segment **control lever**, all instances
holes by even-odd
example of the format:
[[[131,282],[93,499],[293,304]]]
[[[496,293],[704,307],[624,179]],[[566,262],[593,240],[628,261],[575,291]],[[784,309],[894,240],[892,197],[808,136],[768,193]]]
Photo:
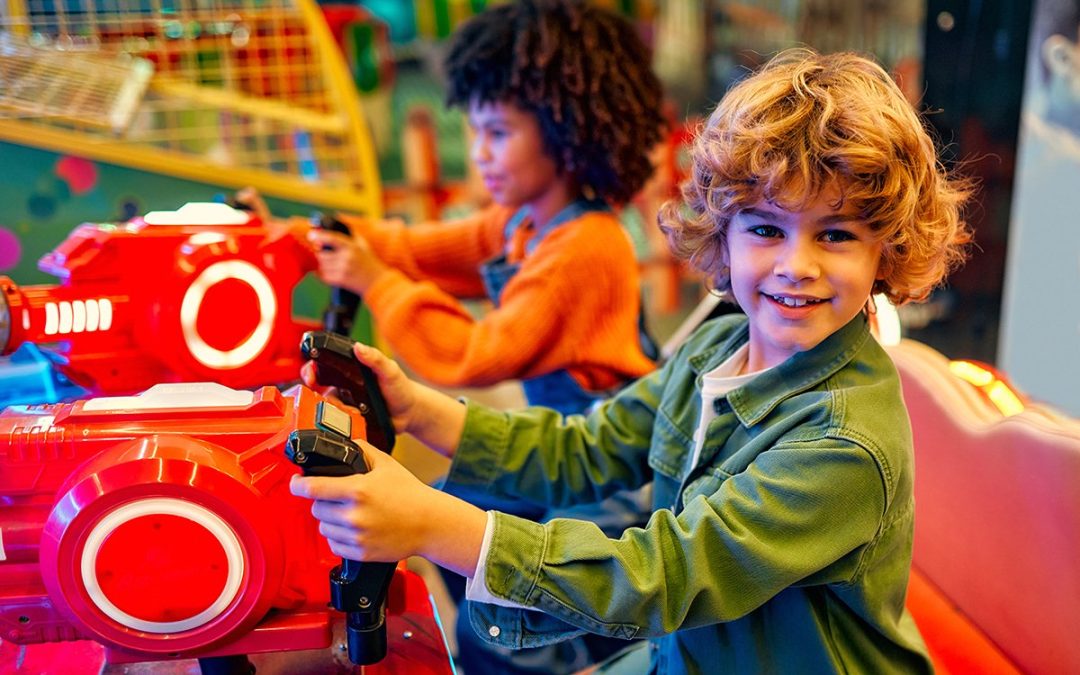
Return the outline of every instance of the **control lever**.
[[[363,562],[342,558],[340,565],[330,571],[330,595],[332,607],[346,614],[346,635],[349,659],[356,665],[368,665],[376,663],[387,655],[386,605],[388,590],[397,563],[381,562]],[[342,420],[350,421],[347,415],[323,402],[318,413],[317,429],[299,429],[292,432],[287,441],[286,456],[308,476],[345,476],[369,471],[361,448],[345,435],[330,429]]]
[[[351,334],[361,299],[359,295],[351,291],[337,287],[332,287],[330,291],[330,299],[329,304],[324,314],[324,325],[326,330],[347,337]],[[312,225],[317,228],[338,232],[347,235],[351,235],[351,231],[347,225],[331,215],[316,213],[311,216]]]
[[[381,450],[391,453],[396,439],[392,421],[385,401],[379,388],[377,377],[371,369],[357,360],[352,350],[353,340],[338,334],[322,331],[308,331],[302,336],[301,349],[304,356],[314,362],[316,382],[321,385],[336,387],[338,396],[344,404],[357,408],[366,423],[367,441]]]
[[[361,302],[361,298],[358,294],[339,287],[331,287],[329,304],[323,315],[324,326],[327,331],[350,337],[355,322],[355,318]],[[348,225],[331,215],[315,212],[310,218],[313,227],[337,232],[347,235],[351,235],[351,231]],[[253,211],[252,206],[239,200],[235,196],[224,200],[226,204],[239,210]]]
[[[350,339],[339,334],[322,331],[308,331],[301,339],[301,352],[314,363],[316,383],[335,387],[339,398],[345,404],[357,408],[365,422],[367,442],[389,454],[396,440],[392,422],[374,372],[356,359]],[[330,572],[331,600],[334,608],[346,613],[346,631],[350,661],[361,666],[374,663],[385,657],[387,640],[385,617],[388,589],[396,564],[363,562],[342,559],[342,563]],[[352,440],[351,418],[330,403],[322,402],[316,412],[316,430],[294,430],[288,439],[286,454],[293,463],[301,467],[305,475],[342,476],[367,472],[368,468],[361,449]]]

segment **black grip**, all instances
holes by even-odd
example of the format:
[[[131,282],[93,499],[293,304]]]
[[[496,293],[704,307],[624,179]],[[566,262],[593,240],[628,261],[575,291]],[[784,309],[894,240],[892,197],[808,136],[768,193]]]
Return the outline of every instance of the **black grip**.
[[[354,442],[340,434],[314,429],[299,429],[292,432],[288,438],[286,449],[286,455],[293,463],[300,467],[305,475],[324,476],[344,476],[367,472],[368,468],[362,452]]]
[[[322,386],[335,387],[342,402],[359,410],[365,421],[367,441],[382,451],[391,452],[396,441],[395,432],[387,405],[379,387],[377,377],[372,370],[357,360],[353,352],[351,340],[340,335],[323,331],[308,331],[302,336],[301,349],[304,356],[315,363],[315,379]]]
[[[324,326],[327,331],[348,337],[351,333],[355,322],[355,318],[361,302],[361,298],[358,294],[339,287],[331,287],[329,305],[324,313]],[[351,231],[347,225],[331,215],[316,213],[311,218],[313,227],[337,232],[347,235],[351,235]]]
[[[343,558],[341,564],[330,571],[330,600],[335,609],[346,613],[346,630],[349,658],[356,665],[371,665],[383,659],[387,652],[386,604],[389,585],[396,567],[396,563],[374,562],[361,562]],[[286,456],[303,470],[304,475],[325,476],[346,476],[369,471],[361,448],[345,436],[335,432],[319,429],[298,429],[290,433],[286,445]]]

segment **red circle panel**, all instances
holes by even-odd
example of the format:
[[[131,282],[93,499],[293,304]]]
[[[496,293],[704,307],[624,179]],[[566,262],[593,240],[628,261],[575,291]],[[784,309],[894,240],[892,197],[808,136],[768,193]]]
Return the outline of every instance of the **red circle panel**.
[[[196,320],[196,331],[210,347],[223,351],[229,351],[240,345],[254,333],[261,319],[259,300],[255,291],[246,281],[231,278],[220,281],[207,288],[199,308]]]
[[[217,538],[200,524],[177,515],[153,514],[135,518],[120,525],[105,538],[99,550],[95,565],[99,585],[103,593],[117,608],[138,619],[154,622],[172,622],[187,619],[207,609],[220,595],[226,583],[228,568],[225,552]]]

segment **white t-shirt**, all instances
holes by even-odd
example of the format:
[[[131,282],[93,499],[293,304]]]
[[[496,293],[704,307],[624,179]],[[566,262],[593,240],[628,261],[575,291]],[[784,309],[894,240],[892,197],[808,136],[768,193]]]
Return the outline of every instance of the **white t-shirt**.
[[[695,445],[690,468],[696,465],[702,451],[705,433],[709,424],[717,415],[714,405],[716,399],[741,386],[753,379],[763,371],[741,374],[747,362],[748,345],[744,345],[718,366],[704,375],[701,394],[702,399],[701,414],[693,438]]]

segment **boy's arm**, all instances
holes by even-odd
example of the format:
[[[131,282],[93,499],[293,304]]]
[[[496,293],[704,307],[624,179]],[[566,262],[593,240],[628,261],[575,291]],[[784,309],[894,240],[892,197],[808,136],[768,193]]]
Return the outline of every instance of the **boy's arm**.
[[[679,515],[668,509],[657,509],[645,528],[629,528],[619,540],[606,537],[592,522],[558,519],[542,524],[497,512],[482,581],[489,593],[516,606],[540,610],[570,625],[596,633],[620,637],[662,636],[675,630],[739,619],[792,586],[849,582],[856,576],[865,551],[879,529],[885,500],[881,474],[872,457],[861,447],[843,444],[784,450],[782,454],[725,481],[711,495],[695,497]]]
[[[488,516],[483,510],[424,484],[389,455],[361,441],[369,469],[367,473],[343,477],[293,477],[289,488],[294,495],[314,500],[311,513],[320,521],[320,531],[327,539],[334,554],[350,560],[392,562],[417,554],[465,576],[472,576],[477,564]]]
[[[466,420],[466,406],[456,399],[408,378],[397,363],[374,348],[358,342],[353,345],[354,353],[359,361],[372,369],[376,376],[396,431],[400,433],[408,433],[446,457],[452,457],[461,440]],[[310,385],[314,385],[312,369],[305,365],[304,380]]]
[[[649,482],[651,473],[647,459],[666,371],[662,369],[636,381],[589,415],[563,416],[547,408],[533,407],[511,412],[500,411],[470,402],[457,451],[459,455],[451,465],[447,483],[505,497],[520,498],[538,504],[555,507],[599,501],[623,489],[636,489]]]

